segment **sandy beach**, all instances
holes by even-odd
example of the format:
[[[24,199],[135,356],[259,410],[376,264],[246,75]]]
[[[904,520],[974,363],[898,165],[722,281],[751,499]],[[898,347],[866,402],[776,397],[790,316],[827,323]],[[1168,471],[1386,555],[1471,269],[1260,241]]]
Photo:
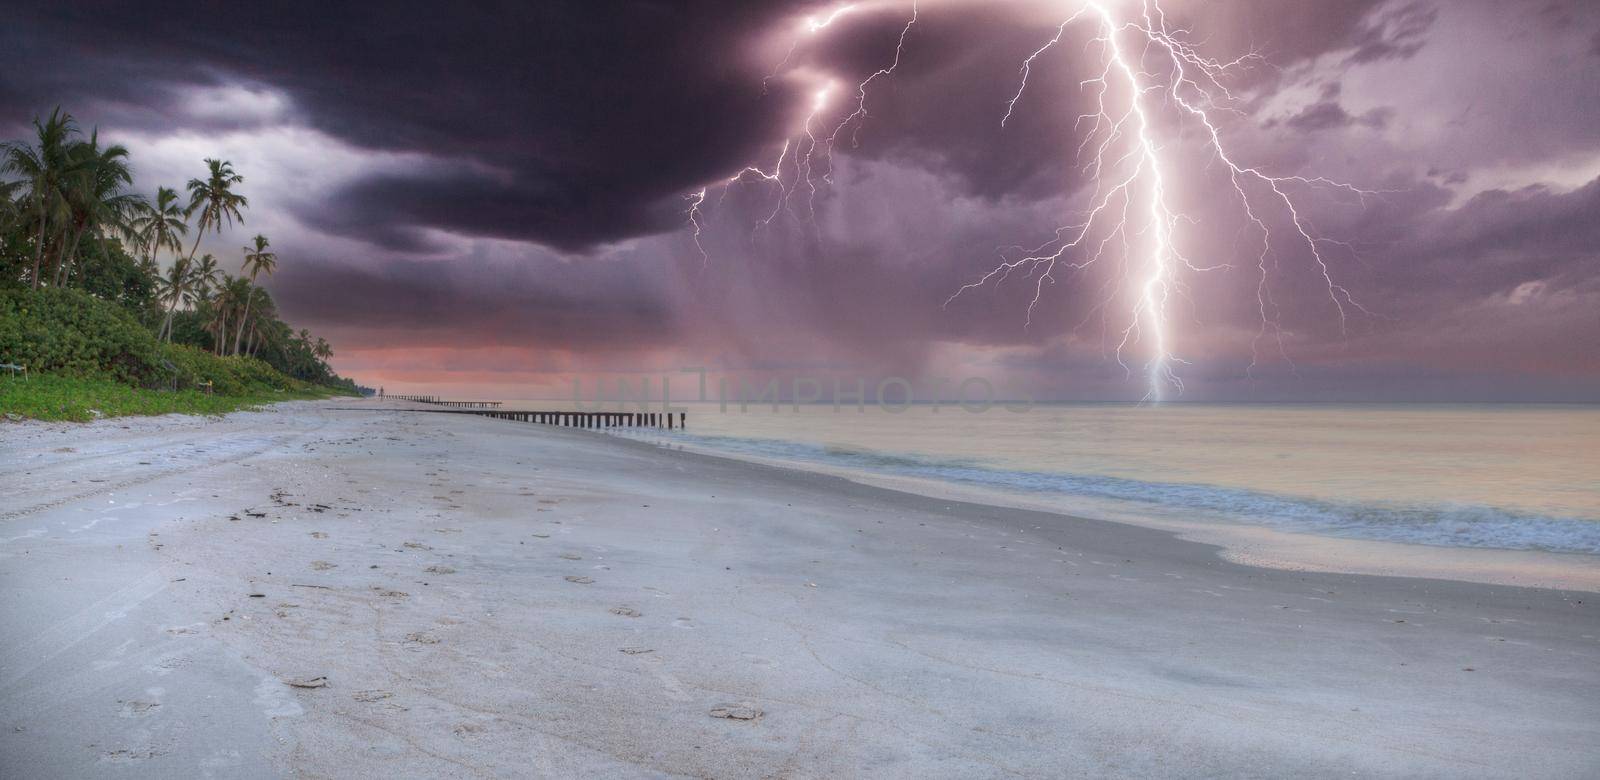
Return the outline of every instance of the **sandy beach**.
[[[1223,776],[1594,777],[1600,770],[1600,594],[1443,580],[1292,571],[1245,566],[1162,530],[924,497],[812,474],[680,452],[583,431],[396,410],[404,404],[366,400],[293,403],[219,418],[170,417],[0,426],[0,777],[641,777],[900,777]]]

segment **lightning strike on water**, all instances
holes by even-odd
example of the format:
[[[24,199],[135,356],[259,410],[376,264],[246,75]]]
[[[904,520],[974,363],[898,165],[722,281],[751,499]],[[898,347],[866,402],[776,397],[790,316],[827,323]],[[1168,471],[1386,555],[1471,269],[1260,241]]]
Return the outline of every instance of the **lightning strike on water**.
[[[1186,30],[1171,28],[1157,0],[1141,0],[1125,18],[1098,0],[1088,0],[1056,27],[1055,34],[1021,62],[1019,83],[999,122],[1003,131],[1017,109],[1039,58],[1060,44],[1069,28],[1080,21],[1092,24],[1095,33],[1085,46],[1099,48],[1099,73],[1078,83],[1093,95],[1094,111],[1078,117],[1074,128],[1088,126],[1075,151],[1093,185],[1088,210],[1079,223],[1057,227],[1051,240],[1009,260],[1002,248],[1000,263],[973,282],[961,286],[945,301],[946,305],[969,290],[1004,281],[1015,271],[1035,278],[1024,324],[1030,325],[1047,283],[1055,284],[1056,274],[1115,264],[1090,313],[1104,316],[1121,294],[1129,300],[1115,349],[1115,360],[1131,373],[1124,356],[1137,348],[1145,351],[1146,401],[1161,402],[1169,392],[1183,393],[1170,323],[1173,297],[1188,297],[1185,274],[1233,268],[1227,263],[1196,265],[1180,251],[1179,227],[1196,221],[1177,210],[1169,182],[1180,167],[1160,141],[1159,118],[1201,128],[1201,140],[1213,161],[1222,164],[1245,219],[1239,229],[1259,235],[1260,249],[1255,257],[1256,299],[1260,319],[1247,375],[1259,365],[1261,343],[1270,338],[1292,371],[1269,279],[1280,263],[1270,219],[1280,220],[1289,227],[1287,240],[1307,251],[1345,330],[1352,309],[1371,315],[1335,277],[1323,252],[1328,246],[1350,247],[1319,235],[1297,205],[1292,193],[1319,186],[1366,198],[1378,193],[1322,177],[1276,176],[1237,161],[1223,140],[1212,112],[1238,112],[1224,79],[1235,70],[1263,59],[1253,51],[1228,62],[1205,57],[1186,39]],[[857,83],[851,111],[821,140],[813,127],[828,108],[834,82],[822,78],[801,126],[786,140],[770,170],[752,166],[689,195],[688,222],[704,265],[710,258],[701,242],[709,186],[721,186],[720,204],[734,184],[763,182],[777,185],[774,209],[754,227],[758,232],[787,210],[800,223],[791,203],[799,186],[807,187],[807,215],[815,228],[816,177],[831,185],[832,151],[848,128],[853,146],[867,113],[868,92],[876,82],[894,77],[919,12],[916,2],[900,33],[891,62]],[[762,83],[783,75],[803,43],[858,7],[848,3],[804,20],[787,53]],[[1154,58],[1156,73],[1145,67]],[[809,69],[799,75],[816,79]]]
[[[1169,390],[1182,394],[1183,384],[1173,367],[1184,362],[1173,352],[1169,310],[1173,296],[1186,294],[1181,272],[1229,269],[1230,263],[1197,266],[1180,252],[1175,234],[1180,223],[1193,222],[1171,206],[1167,177],[1175,166],[1163,156],[1153,116],[1164,107],[1203,129],[1202,139],[1213,159],[1223,165],[1249,227],[1260,235],[1256,295],[1261,324],[1253,341],[1250,373],[1259,365],[1259,343],[1270,335],[1283,359],[1290,364],[1268,278],[1277,265],[1273,234],[1260,210],[1276,208],[1292,228],[1290,239],[1308,250],[1345,331],[1350,308],[1371,315],[1334,276],[1323,253],[1325,246],[1344,244],[1318,236],[1287,190],[1299,186],[1327,186],[1365,197],[1376,193],[1320,177],[1274,176],[1234,160],[1208,110],[1232,111],[1233,95],[1221,81],[1230,71],[1260,58],[1254,51],[1227,63],[1201,56],[1178,29],[1171,28],[1156,0],[1143,0],[1132,18],[1120,19],[1103,3],[1089,1],[1057,27],[1055,36],[1023,60],[1018,89],[1008,103],[1000,123],[1004,128],[1023,96],[1036,59],[1059,44],[1069,26],[1087,18],[1097,31],[1090,44],[1100,46],[1100,74],[1080,82],[1080,88],[1092,90],[1097,110],[1079,117],[1076,126],[1091,125],[1076,150],[1094,184],[1089,210],[1081,223],[1056,229],[1053,239],[1013,260],[1005,259],[976,281],[962,286],[946,302],[992,281],[1001,282],[1016,270],[1035,277],[1035,289],[1026,314],[1029,324],[1047,283],[1054,283],[1056,271],[1077,272],[1107,261],[1109,248],[1115,241],[1122,266],[1119,281],[1138,275],[1125,323],[1114,352],[1118,363],[1128,369],[1123,355],[1137,343],[1147,347],[1145,401],[1160,402]],[[1104,289],[1097,310],[1109,306],[1117,291]],[[1153,55],[1166,77],[1147,71],[1144,65]],[[1126,103],[1108,107],[1107,96],[1115,91]]]

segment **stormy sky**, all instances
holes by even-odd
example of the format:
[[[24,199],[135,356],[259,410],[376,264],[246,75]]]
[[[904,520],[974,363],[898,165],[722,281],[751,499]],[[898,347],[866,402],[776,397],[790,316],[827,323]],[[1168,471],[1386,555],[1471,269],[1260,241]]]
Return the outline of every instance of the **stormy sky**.
[[[1043,281],[1022,271],[949,299],[961,286],[1082,221],[1115,164],[1094,174],[1085,140],[1105,51],[1084,19],[1030,64],[1027,88],[1001,127],[1024,63],[1080,5],[1073,2],[922,0],[910,28],[911,3],[864,1],[812,34],[806,20],[826,18],[840,3],[758,2],[339,3],[12,3],[0,28],[0,137],[22,138],[31,119],[58,104],[132,150],[139,190],[182,186],[210,156],[232,160],[252,201],[243,226],[201,245],[232,265],[255,232],[271,237],[281,265],[268,284],[287,319],[330,338],[338,371],[389,390],[503,397],[565,396],[573,378],[632,377],[696,366],[743,376],[988,377],[1004,394],[1067,399],[1139,399],[1151,338],[1146,327],[1117,356],[1145,269],[1114,256]],[[1291,214],[1257,185],[1247,211],[1199,124],[1155,90],[1148,98],[1167,194],[1181,214],[1173,240],[1189,264],[1173,285],[1167,334],[1190,400],[1600,400],[1600,5],[1582,0],[1167,1],[1161,8],[1202,57],[1241,63],[1216,81],[1207,110],[1232,162],[1277,176],[1346,182],[1368,192],[1293,180],[1286,192],[1320,252],[1293,240]],[[856,110],[857,84],[892,62],[903,31],[899,65],[865,89],[864,110],[805,171],[796,153]],[[707,192],[698,247],[685,213],[702,187]],[[770,171],[789,143],[776,184],[742,168]],[[1130,230],[1117,240],[1141,247],[1149,234]],[[1171,77],[1147,58],[1152,84]]]

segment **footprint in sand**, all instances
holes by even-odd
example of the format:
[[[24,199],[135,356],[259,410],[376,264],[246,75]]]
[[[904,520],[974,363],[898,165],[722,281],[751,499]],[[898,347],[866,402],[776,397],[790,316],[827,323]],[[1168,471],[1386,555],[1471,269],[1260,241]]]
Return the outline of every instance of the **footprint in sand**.
[[[148,715],[161,706],[160,702],[144,701],[140,701],[139,700],[118,702],[123,705],[119,712],[120,717],[127,718],[134,718],[143,717]]]
[[[323,571],[337,568],[338,565],[327,561],[317,560],[310,563],[310,568],[314,570]]]
[[[568,560],[582,560],[582,556],[572,553],[563,553],[559,555],[560,558]]]
[[[611,613],[621,616],[633,618],[641,617],[642,613],[637,610],[627,606],[619,606],[609,609]]]
[[[579,584],[591,584],[595,581],[590,577],[573,575],[569,575],[564,578],[567,582]]]
[[[121,749],[113,750],[103,754],[99,759],[101,763],[123,764],[152,759],[165,754],[151,749],[144,749]]]
[[[434,566],[430,566],[425,569],[425,572],[435,574],[450,574],[455,573],[456,570],[448,566],[436,565]]]
[[[718,704],[708,712],[712,717],[726,719],[750,721],[759,719],[764,715],[764,711],[750,703],[744,702]]]

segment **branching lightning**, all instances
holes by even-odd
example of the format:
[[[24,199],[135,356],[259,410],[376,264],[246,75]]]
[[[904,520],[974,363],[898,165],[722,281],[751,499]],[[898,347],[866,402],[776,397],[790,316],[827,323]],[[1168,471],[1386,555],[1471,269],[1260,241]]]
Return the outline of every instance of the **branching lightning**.
[[[1261,324],[1252,345],[1251,372],[1259,361],[1259,343],[1270,335],[1284,360],[1289,361],[1269,280],[1276,265],[1275,238],[1262,209],[1278,209],[1295,234],[1289,238],[1307,249],[1345,330],[1351,308],[1370,314],[1334,277],[1323,250],[1335,242],[1318,236],[1287,190],[1300,186],[1329,186],[1364,198],[1375,193],[1321,177],[1275,176],[1235,161],[1209,111],[1232,111],[1234,96],[1222,82],[1227,73],[1261,58],[1253,52],[1228,62],[1203,57],[1184,39],[1184,31],[1171,28],[1156,0],[1144,0],[1130,19],[1119,19],[1105,3],[1088,2],[1058,26],[1054,36],[1022,62],[1018,87],[1000,120],[1004,128],[1022,99],[1037,58],[1060,44],[1068,27],[1081,20],[1093,25],[1101,64],[1100,73],[1079,83],[1094,96],[1095,110],[1078,118],[1077,126],[1089,125],[1076,150],[1094,184],[1089,210],[1081,223],[1057,229],[1053,240],[1015,259],[1006,259],[977,280],[958,289],[945,304],[968,290],[1003,280],[1018,269],[1036,280],[1026,319],[1030,322],[1048,281],[1053,284],[1057,270],[1075,272],[1106,262],[1121,262],[1117,281],[1134,276],[1127,319],[1115,348],[1116,360],[1127,369],[1124,354],[1138,343],[1149,352],[1144,365],[1148,401],[1160,402],[1168,390],[1183,392],[1170,326],[1172,298],[1184,294],[1183,272],[1229,269],[1232,264],[1195,265],[1180,251],[1176,234],[1179,224],[1191,221],[1174,208],[1167,178],[1175,164],[1163,156],[1154,117],[1159,110],[1176,111],[1178,120],[1199,125],[1210,156],[1224,167],[1249,228],[1259,235],[1256,295]],[[1103,289],[1098,309],[1109,305],[1118,291]],[[1122,102],[1107,102],[1113,92],[1122,96]],[[1145,70],[1152,58],[1158,73]]]
[[[1056,275],[1109,265],[1094,308],[1104,318],[1118,301],[1126,301],[1125,312],[1107,332],[1115,336],[1115,360],[1131,373],[1125,357],[1136,350],[1144,354],[1145,400],[1155,402],[1183,390],[1171,321],[1175,298],[1189,296],[1185,278],[1192,273],[1231,269],[1231,263],[1196,264],[1182,252],[1182,227],[1196,221],[1177,210],[1174,183],[1184,163],[1161,142],[1167,126],[1198,128],[1201,145],[1226,175],[1244,218],[1239,230],[1257,237],[1260,250],[1254,253],[1255,295],[1261,323],[1252,342],[1251,373],[1260,361],[1260,344],[1270,339],[1292,371],[1270,282],[1287,244],[1308,255],[1344,330],[1353,311],[1371,315],[1335,277],[1326,252],[1349,245],[1320,236],[1295,199],[1311,188],[1323,187],[1365,200],[1378,193],[1322,177],[1276,176],[1240,161],[1229,151],[1213,114],[1236,111],[1236,97],[1223,83],[1232,72],[1262,59],[1253,51],[1229,62],[1205,57],[1187,39],[1187,31],[1170,26],[1157,0],[1140,0],[1113,7],[1103,0],[1081,0],[1049,40],[1022,60],[1018,85],[999,120],[1002,132],[1017,111],[1042,56],[1060,45],[1075,24],[1089,25],[1094,33],[1085,46],[1098,52],[1098,72],[1077,84],[1091,99],[1092,110],[1077,118],[1076,156],[1092,184],[1086,212],[1073,224],[1058,227],[1047,243],[1011,255],[1003,248],[999,264],[954,292],[945,302],[1018,273],[1034,281],[1024,323],[1030,325],[1047,283],[1054,284]],[[809,70],[793,70],[816,85],[809,114],[784,144],[770,170],[751,166],[718,183],[725,199],[732,184],[759,183],[776,185],[776,203],[755,229],[765,228],[786,211],[802,222],[792,203],[799,187],[807,188],[805,215],[815,227],[816,177],[831,185],[832,152],[847,129],[853,145],[866,117],[869,92],[877,82],[893,78],[919,14],[914,1],[889,63],[857,83],[848,112],[824,138],[815,131],[830,106],[834,82]],[[859,6],[848,3],[804,20],[788,52],[762,83],[783,76],[805,40],[822,32]],[[701,243],[709,186],[691,194],[688,220],[703,261],[710,259]],[[1274,235],[1274,223],[1285,235]]]
[[[867,116],[866,103],[869,88],[877,81],[892,77],[900,62],[907,37],[918,18],[918,4],[913,0],[910,17],[900,33],[892,61],[857,84],[852,111],[821,140],[815,129],[822,113],[828,109],[836,83],[830,78],[817,79],[809,112],[796,132],[784,141],[778,157],[769,171],[749,166],[714,186],[722,186],[719,202],[726,197],[731,185],[758,180],[778,186],[773,211],[755,223],[755,232],[765,228],[786,211],[800,221],[800,216],[793,211],[794,195],[802,184],[807,190],[806,217],[815,226],[815,197],[818,190],[817,178],[831,184],[831,154],[841,133],[853,124],[859,129],[859,122]],[[771,79],[778,77],[793,58],[803,39],[827,29],[842,17],[858,8],[854,3],[834,7],[826,14],[806,18],[785,56],[762,82],[764,93]],[[704,206],[709,196],[709,186],[688,195],[688,220],[693,241],[704,265],[709,263],[709,255],[701,240],[706,227]],[[789,161],[790,175],[785,179],[785,160]]]

